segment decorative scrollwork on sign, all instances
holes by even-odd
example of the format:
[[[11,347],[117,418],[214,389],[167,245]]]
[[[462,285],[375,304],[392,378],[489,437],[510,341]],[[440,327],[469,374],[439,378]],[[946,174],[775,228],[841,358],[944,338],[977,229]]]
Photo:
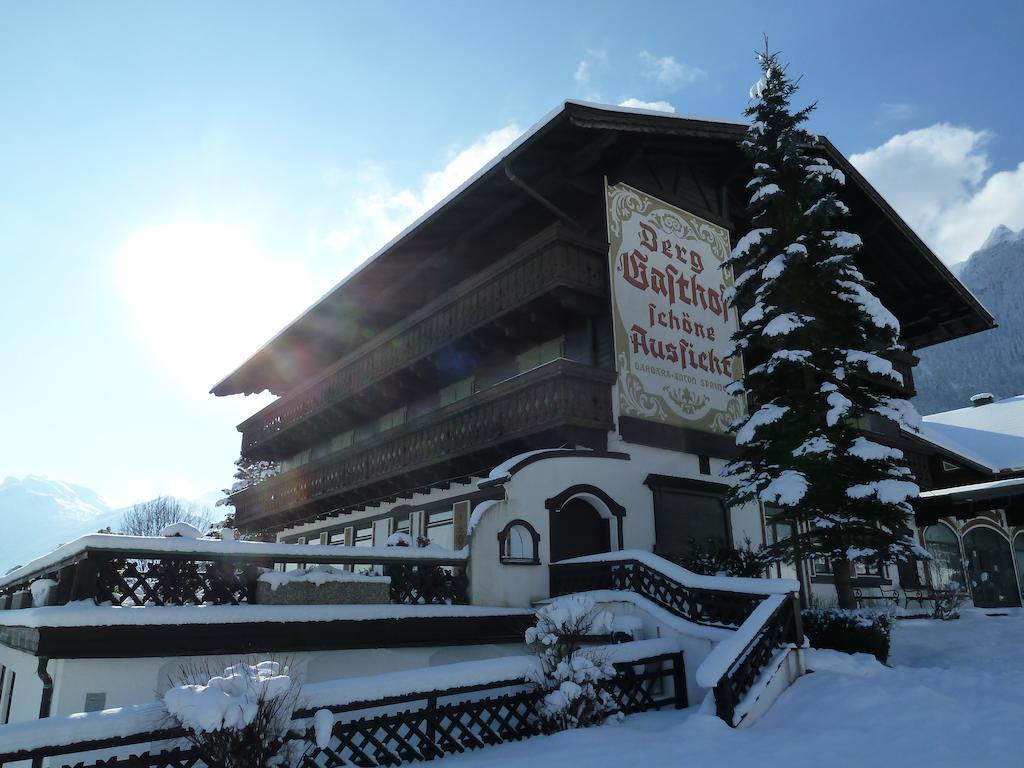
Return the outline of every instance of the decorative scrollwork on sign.
[[[707,395],[695,395],[691,389],[684,387],[674,389],[666,385],[665,390],[669,404],[676,406],[675,410],[687,417],[694,418],[701,416],[711,400]]]
[[[668,421],[668,416],[662,399],[649,393],[645,390],[639,377],[629,371],[625,353],[620,353],[618,357],[621,380],[619,389],[620,393],[620,410],[631,415],[637,415],[661,421]]]
[[[609,217],[609,231],[612,236],[617,237],[621,236],[621,223],[630,218],[632,212],[643,213],[645,208],[643,198],[634,190],[625,186],[620,186],[613,188],[609,188],[611,199],[609,205],[615,215]]]

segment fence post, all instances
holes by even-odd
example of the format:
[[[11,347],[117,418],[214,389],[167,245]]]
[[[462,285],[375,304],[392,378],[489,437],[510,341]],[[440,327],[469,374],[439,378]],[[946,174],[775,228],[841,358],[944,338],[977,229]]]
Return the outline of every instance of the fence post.
[[[688,704],[688,695],[686,687],[683,653],[679,652],[672,657],[672,673],[674,693],[674,707],[677,709],[684,709]]]
[[[435,693],[427,697],[426,722],[427,742],[426,749],[423,750],[424,760],[433,760],[439,752],[436,746],[437,736],[437,697]]]
[[[791,597],[793,620],[794,643],[798,649],[803,646],[804,638],[802,627],[801,605],[798,595],[794,594]]]

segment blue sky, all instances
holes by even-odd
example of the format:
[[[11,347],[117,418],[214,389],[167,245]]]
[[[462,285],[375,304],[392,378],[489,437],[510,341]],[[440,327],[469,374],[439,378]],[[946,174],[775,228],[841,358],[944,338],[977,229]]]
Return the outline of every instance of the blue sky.
[[[995,223],[1024,228],[1024,134],[1017,45],[1024,14],[1019,3],[818,3],[461,2],[439,3],[181,3],[10,3],[0,6],[0,174],[0,347],[3,417],[0,475],[42,474],[92,487],[116,505],[168,492],[192,497],[229,484],[239,440],[233,426],[266,400],[208,396],[210,386],[359,262],[564,98],[661,103],[682,113],[738,119],[757,71],[753,56],[764,32],[802,80],[803,98],[820,102],[812,126],[849,154],[948,263],[965,259]]]

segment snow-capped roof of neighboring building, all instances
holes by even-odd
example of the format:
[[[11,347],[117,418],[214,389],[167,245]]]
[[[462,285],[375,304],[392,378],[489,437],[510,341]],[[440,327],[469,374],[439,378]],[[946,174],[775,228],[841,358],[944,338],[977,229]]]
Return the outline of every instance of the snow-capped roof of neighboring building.
[[[960,455],[995,472],[1012,472],[1024,470],[1024,394],[988,403],[934,414],[923,417],[921,428],[921,436],[937,445]]]
[[[1013,495],[1020,492],[1024,484],[1024,477],[1007,479],[939,489],[921,492],[919,498],[926,500],[931,499],[954,498],[985,498],[1004,495]]]

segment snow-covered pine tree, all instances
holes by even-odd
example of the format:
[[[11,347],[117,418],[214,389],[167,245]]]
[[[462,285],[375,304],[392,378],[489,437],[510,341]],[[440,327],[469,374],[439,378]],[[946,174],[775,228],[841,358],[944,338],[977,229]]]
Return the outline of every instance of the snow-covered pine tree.
[[[922,555],[908,528],[909,500],[919,493],[901,452],[871,440],[861,427],[872,416],[914,428],[919,418],[907,400],[893,398],[881,379],[903,380],[884,355],[900,349],[898,321],[877,298],[855,262],[863,241],[841,227],[849,212],[838,194],[845,176],[820,155],[817,138],[802,127],[815,105],[792,112],[790,102],[798,87],[767,49],[759,58],[763,77],[751,90],[752,103],[745,113],[753,120],[741,146],[754,167],[747,212],[753,228],[735,247],[729,262],[736,276],[732,301],[740,316],[740,329],[734,336],[736,351],[742,353],[747,369],[734,391],[747,393],[750,413],[732,426],[742,452],[723,472],[737,481],[730,494],[732,504],[758,500],[779,509],[778,520],[794,523],[795,535],[768,547],[769,558],[790,563],[796,558],[827,558],[831,561],[840,607],[855,607],[851,581],[852,561],[889,561]]]

